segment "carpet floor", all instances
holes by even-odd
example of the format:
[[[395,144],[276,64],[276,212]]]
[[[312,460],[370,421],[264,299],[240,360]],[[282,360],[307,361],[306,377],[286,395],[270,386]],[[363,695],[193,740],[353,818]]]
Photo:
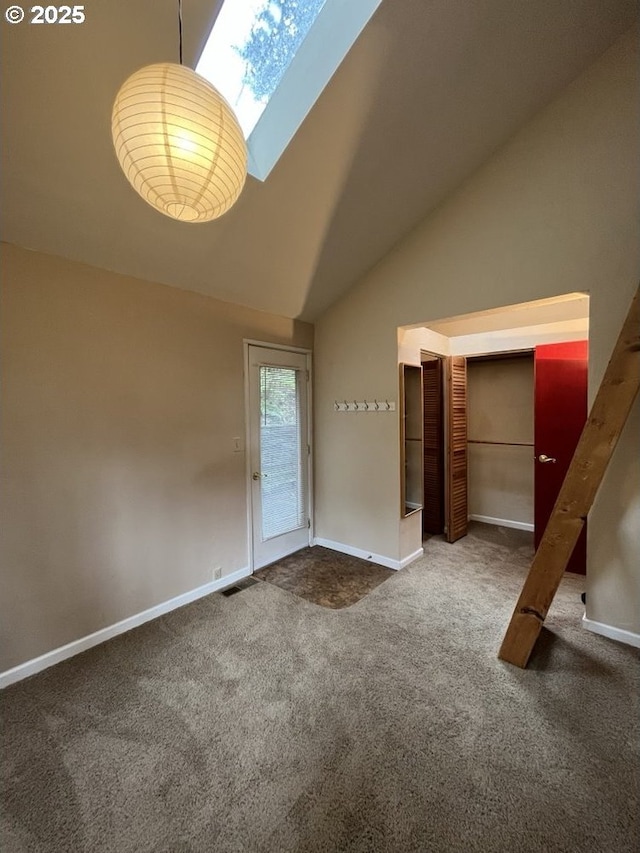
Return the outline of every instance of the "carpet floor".
[[[532,554],[528,536],[475,524],[469,536],[453,545],[431,538],[423,558],[391,577],[352,607],[338,610],[317,607],[269,583],[257,583],[232,596],[211,595],[5,690],[2,697],[3,789],[0,847],[4,853],[426,853],[430,851],[497,853],[635,853],[639,847],[638,651],[582,630],[581,579],[564,579],[529,668],[525,672],[497,660],[496,653]]]
[[[302,549],[256,572],[254,577],[285,589],[317,605],[337,609],[353,605],[375,588],[395,574],[394,570],[320,546],[315,546]]]

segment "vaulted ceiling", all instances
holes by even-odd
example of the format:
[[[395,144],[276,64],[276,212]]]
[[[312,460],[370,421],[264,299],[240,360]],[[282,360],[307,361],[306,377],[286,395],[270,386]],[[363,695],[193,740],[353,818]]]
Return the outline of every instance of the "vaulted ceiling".
[[[177,0],[87,0],[85,23],[71,26],[2,23],[2,240],[289,317],[313,320],[477,168],[513,134],[634,23],[636,0],[384,0],[265,183],[249,178],[238,205],[219,220],[194,226],[170,220],[143,203],[121,174],[112,148],[109,116],[116,91],[127,76],[146,63],[177,60]],[[220,5],[219,0],[184,0],[185,61],[193,66]]]

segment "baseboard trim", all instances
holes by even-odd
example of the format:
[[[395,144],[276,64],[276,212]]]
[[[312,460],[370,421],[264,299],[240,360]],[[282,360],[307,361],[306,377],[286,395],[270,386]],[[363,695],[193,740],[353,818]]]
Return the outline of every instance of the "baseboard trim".
[[[313,539],[313,544],[331,549],[351,556],[358,557],[393,570],[399,570],[423,555],[423,548],[419,549],[415,552],[402,560],[395,560],[391,558],[348,545],[319,537]]]
[[[423,556],[424,556],[424,548],[420,547],[416,551],[399,561],[399,569],[405,568],[407,566]]]
[[[473,514],[468,516],[469,520],[484,523],[532,532],[534,532],[534,525],[531,523],[522,522]]]
[[[582,623],[584,628],[589,631],[603,636],[635,647],[640,649],[640,635],[632,632],[592,620],[588,619],[583,614]]]
[[[0,674],[0,690],[24,679],[132,629],[203,597],[232,585],[250,575],[250,569],[245,567],[221,578],[196,588],[155,606],[46,653],[38,657],[16,666]]]

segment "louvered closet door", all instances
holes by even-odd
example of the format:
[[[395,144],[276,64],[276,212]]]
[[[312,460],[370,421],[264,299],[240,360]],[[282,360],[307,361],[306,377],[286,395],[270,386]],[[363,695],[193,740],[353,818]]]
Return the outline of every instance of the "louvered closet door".
[[[310,452],[308,432],[308,376],[307,355],[300,353],[249,346],[249,363],[250,479],[253,537],[253,569],[257,569],[308,545],[310,533],[309,506],[309,480]]]
[[[424,471],[423,530],[429,534],[441,534],[444,529],[444,469],[443,446],[444,442],[443,423],[442,359],[437,358],[423,362],[423,395],[424,417],[423,439]]]
[[[467,381],[466,358],[458,356],[447,358],[448,381],[447,386],[448,455],[447,486],[447,541],[453,542],[467,534],[468,514],[467,487]]]

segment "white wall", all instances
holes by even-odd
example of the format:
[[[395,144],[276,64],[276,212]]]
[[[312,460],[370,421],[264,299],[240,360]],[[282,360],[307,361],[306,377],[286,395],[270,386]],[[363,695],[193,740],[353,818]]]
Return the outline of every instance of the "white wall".
[[[443,356],[451,354],[451,339],[445,335],[440,334],[427,328],[418,328],[414,329],[398,329],[398,362],[416,365],[421,365],[421,351]]]
[[[592,401],[636,286],[640,264],[638,240],[638,49],[636,36],[629,33],[507,145],[322,317],[316,327],[317,535],[400,559],[419,547],[419,532],[398,519],[399,426],[397,418],[338,418],[333,412],[334,398],[397,397],[398,326],[583,290],[591,295],[590,352],[590,397]],[[638,593],[640,510],[640,473],[635,434],[629,424],[618,447],[614,466],[590,519],[589,609],[609,624],[640,632],[640,598]]]
[[[507,329],[490,332],[461,335],[450,338],[451,355],[471,355],[495,353],[531,349],[542,344],[561,343],[588,339],[588,317],[579,320],[563,321],[516,329]]]

